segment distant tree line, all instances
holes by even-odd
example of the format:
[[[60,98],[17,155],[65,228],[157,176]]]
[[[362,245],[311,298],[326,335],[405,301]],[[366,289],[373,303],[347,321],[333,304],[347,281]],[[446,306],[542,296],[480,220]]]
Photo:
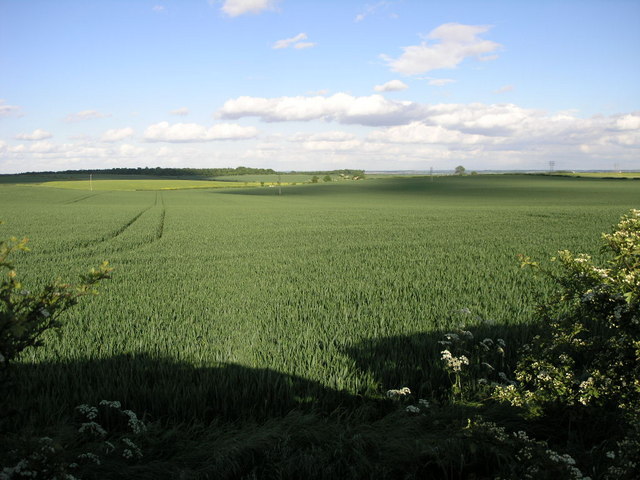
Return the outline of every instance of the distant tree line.
[[[342,174],[353,177],[357,176],[364,177],[364,170],[345,169],[328,171],[292,172],[278,172],[269,168],[255,168],[240,166],[233,168],[167,168],[157,167],[151,168],[147,167],[129,168],[116,168],[93,170],[68,170],[55,172],[51,171],[41,172],[27,172],[34,174],[86,174],[95,173],[114,175],[135,175],[156,176],[179,177],[189,176],[204,177],[210,177],[251,174],[252,175],[261,175],[295,173],[302,173],[312,175],[325,175],[329,174],[338,175]]]
[[[45,173],[50,174],[54,173],[63,174],[83,174],[96,173],[116,175],[137,175],[160,176],[190,176],[207,177],[252,174],[278,174],[273,169],[255,168],[240,166],[235,168],[163,168],[159,167],[151,168],[147,167],[129,168],[117,168],[94,170],[68,170],[56,172],[30,172],[33,173]]]

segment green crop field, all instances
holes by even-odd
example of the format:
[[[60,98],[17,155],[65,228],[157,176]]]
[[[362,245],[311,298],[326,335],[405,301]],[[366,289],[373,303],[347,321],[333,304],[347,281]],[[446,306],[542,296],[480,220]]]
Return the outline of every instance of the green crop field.
[[[386,389],[406,386],[427,397],[440,380],[432,367],[438,352],[434,341],[459,322],[475,325],[515,346],[528,337],[533,307],[550,286],[519,269],[518,253],[544,260],[565,248],[598,256],[600,232],[609,230],[621,215],[640,204],[640,182],[522,175],[384,179],[284,187],[280,196],[275,189],[182,190],[132,191],[92,191],[4,184],[0,188],[0,237],[27,236],[32,250],[13,259],[24,284],[36,287],[59,277],[69,280],[108,259],[114,270],[113,279],[100,286],[100,296],[85,299],[67,315],[61,337],[47,336],[44,348],[25,350],[19,365],[24,379],[17,397],[34,425],[52,425],[79,404],[114,398],[152,419],[177,422],[220,421],[242,418],[270,418],[294,409],[332,411],[383,395]]]
[[[577,177],[596,178],[605,178],[610,179],[614,178],[619,179],[640,179],[640,172],[570,172],[564,173],[558,172],[557,175],[564,175]]]

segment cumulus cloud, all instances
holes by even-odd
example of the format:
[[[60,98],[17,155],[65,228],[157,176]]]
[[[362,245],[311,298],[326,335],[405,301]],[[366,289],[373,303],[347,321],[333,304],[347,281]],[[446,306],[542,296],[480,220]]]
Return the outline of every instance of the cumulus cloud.
[[[274,49],[282,49],[292,47],[296,49],[303,49],[312,47],[317,44],[310,42],[302,42],[302,40],[306,40],[308,37],[306,33],[301,33],[293,37],[279,40],[274,43],[272,47]]]
[[[428,78],[428,84],[432,86],[442,87],[455,82],[457,81],[453,79],[435,78]]]
[[[95,119],[105,118],[110,116],[110,114],[106,114],[95,110],[86,110],[70,114],[65,117],[65,121],[69,123],[77,122]]]
[[[403,47],[403,54],[399,57],[394,59],[382,54],[382,57],[393,71],[409,75],[413,75],[440,69],[455,69],[465,58],[472,57],[488,60],[492,58],[483,55],[493,52],[501,48],[501,44],[480,38],[479,35],[487,32],[492,27],[486,26],[465,25],[456,23],[448,23],[440,26],[430,32],[426,38],[436,41],[430,43],[426,41],[418,45]]]
[[[166,7],[161,5],[154,5],[152,8],[153,11],[157,13],[162,13],[166,12]]]
[[[296,134],[290,139],[295,142],[316,141],[338,142],[342,142],[354,140],[356,137],[354,134],[346,132],[340,131],[330,131],[313,134],[303,133]]]
[[[268,122],[326,120],[349,124],[359,124],[373,126],[402,124],[418,118],[423,114],[421,106],[413,102],[389,100],[380,95],[374,95],[362,97],[356,97],[343,93],[338,93],[327,97],[323,96],[307,96],[268,98],[243,96],[235,99],[228,100],[217,113],[220,118],[233,119],[254,116]]]
[[[316,46],[316,43],[312,42],[299,42],[293,45],[294,48],[299,50],[302,49],[312,48],[312,47]]]
[[[512,85],[505,85],[501,87],[494,91],[494,93],[499,94],[509,92],[514,90],[516,88]]]
[[[28,149],[29,152],[36,153],[53,153],[58,151],[59,147],[55,144],[51,142],[45,141],[37,141],[31,145]]]
[[[172,115],[182,116],[186,116],[190,113],[188,108],[186,107],[182,107],[168,112]]]
[[[377,127],[386,127],[370,132],[365,141],[350,137],[342,139],[299,137],[293,138],[311,149],[342,150],[358,145],[363,148],[353,155],[368,155],[368,149],[379,148],[391,155],[410,145],[416,148],[475,151],[478,155],[483,152],[491,162],[490,152],[511,152],[514,160],[546,155],[557,156],[589,153],[589,155],[616,156],[621,159],[637,158],[637,151],[640,147],[640,115],[636,112],[617,116],[584,118],[577,117],[574,112],[558,112],[553,114],[508,103],[502,104],[426,104],[388,100],[380,95],[357,97],[341,93],[326,97],[280,97],[276,98],[244,97],[228,100],[217,113],[219,117],[233,119],[255,116],[266,122],[309,121],[318,120]]]
[[[368,139],[375,142],[404,143],[437,144],[444,144],[448,145],[455,144],[495,143],[495,140],[488,139],[480,135],[466,134],[458,130],[453,129],[449,129],[440,125],[428,125],[422,122],[413,122],[407,125],[397,126],[382,130],[376,130],[369,135]]]
[[[127,157],[136,157],[144,153],[145,149],[141,147],[129,144],[123,144],[118,147],[118,152],[120,156]]]
[[[636,113],[619,116],[616,120],[616,127],[621,130],[640,130],[640,112]]]
[[[42,129],[35,129],[32,133],[28,134],[19,134],[14,137],[19,140],[36,141],[43,140],[51,138],[53,135],[49,132]]]
[[[22,116],[21,107],[13,105],[7,105],[5,99],[0,99],[0,117]]]
[[[202,142],[221,140],[237,140],[253,138],[257,136],[259,131],[254,127],[245,127],[235,124],[218,124],[208,127],[193,123],[179,123],[171,125],[167,122],[161,122],[150,126],[144,131],[144,139],[149,142],[168,142],[173,143]]]
[[[234,17],[246,14],[257,14],[267,10],[274,10],[277,0],[225,0],[221,10],[230,17]]]
[[[132,136],[134,135],[134,130],[130,126],[126,128],[118,129],[111,129],[106,131],[101,137],[101,141],[106,142],[116,142]]]
[[[304,150],[342,152],[357,149],[363,144],[354,134],[341,131],[329,131],[315,134],[295,134],[290,140],[300,145]]]
[[[399,80],[392,80],[383,84],[374,86],[374,90],[378,92],[399,91],[407,89],[409,87],[405,83]]]

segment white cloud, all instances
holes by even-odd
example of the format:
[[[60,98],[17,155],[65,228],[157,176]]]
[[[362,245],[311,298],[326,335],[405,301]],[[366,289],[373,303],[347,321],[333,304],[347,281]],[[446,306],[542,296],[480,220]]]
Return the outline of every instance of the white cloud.
[[[182,116],[186,116],[190,113],[188,108],[186,107],[182,107],[168,112],[172,115]]]
[[[118,129],[112,129],[108,130],[102,135],[101,140],[104,142],[116,142],[132,136],[134,135],[134,130],[130,126],[126,128]]]
[[[457,81],[453,79],[447,79],[429,78],[428,80],[428,84],[432,86],[442,87],[452,83],[454,83]]]
[[[51,133],[46,131],[42,129],[35,129],[32,133],[28,134],[19,134],[14,137],[20,140],[35,141],[47,139],[53,136]]]
[[[193,123],[179,123],[171,125],[167,122],[162,122],[149,126],[144,133],[144,139],[149,142],[169,142],[173,143],[200,142],[204,142],[220,140],[237,140],[253,138],[257,136],[259,131],[254,127],[245,127],[235,124],[218,124],[208,127]]]
[[[311,91],[307,92],[307,95],[312,96],[319,96],[317,95],[323,96],[328,94],[330,90],[326,89],[321,89],[316,91]]]
[[[313,42],[300,42],[293,45],[295,46],[292,46],[296,49],[304,49],[311,48],[317,45]]]
[[[5,99],[0,99],[0,117],[18,116],[22,116],[21,107],[13,105],[7,105]]]
[[[499,94],[509,92],[514,90],[516,88],[512,85],[505,85],[494,91],[494,93]]]
[[[622,130],[640,130],[640,112],[632,114],[627,114],[619,117],[616,121],[616,127]]]
[[[315,141],[338,142],[342,142],[354,140],[356,137],[354,134],[346,132],[340,131],[329,131],[314,134],[300,133],[293,136],[291,140],[295,142]]]
[[[357,139],[355,135],[351,133],[340,131],[330,131],[314,134],[298,134],[292,137],[291,141],[299,144],[304,150],[323,151],[330,151],[337,152],[354,150],[362,145],[361,141]]]
[[[162,13],[166,12],[166,7],[161,5],[154,5],[152,8],[153,11],[157,13]]]
[[[65,121],[69,123],[104,118],[111,116],[110,114],[106,114],[99,112],[95,110],[86,110],[67,115]]]
[[[393,2],[387,1],[381,1],[374,4],[370,4],[365,6],[364,10],[355,17],[354,21],[359,22],[363,20],[368,16],[372,15],[376,13],[380,10],[385,9],[393,4]]]
[[[343,93],[338,93],[331,96],[306,96],[270,98],[244,96],[228,100],[217,113],[220,118],[233,119],[253,116],[258,117],[267,122],[300,121],[307,121],[320,119],[348,124],[359,124],[373,126],[402,124],[418,118],[423,114],[421,106],[413,102],[389,100],[378,94],[364,97],[356,97]]]
[[[59,149],[57,145],[51,142],[45,141],[38,141],[31,145],[28,149],[29,152],[36,153],[53,153],[58,151]]]
[[[375,131],[370,134],[368,139],[377,142],[402,143],[441,144],[475,144],[483,142],[488,143],[494,143],[494,140],[488,139],[480,135],[474,135],[466,134],[458,130],[451,130],[439,125],[427,125],[421,122],[413,122],[407,125],[397,126]]]
[[[282,49],[292,47],[296,49],[303,49],[312,47],[317,44],[310,42],[302,42],[302,40],[306,40],[308,37],[306,33],[301,33],[293,37],[279,40],[274,43],[272,47],[274,49]]]
[[[234,17],[249,13],[253,14],[257,14],[267,10],[274,10],[277,0],[225,0],[225,1],[222,7],[222,11],[229,16]]]
[[[637,162],[637,150],[640,146],[640,114],[636,113],[606,117],[579,118],[572,112],[547,113],[543,111],[523,108],[513,104],[426,104],[390,101],[379,95],[356,97],[342,93],[326,97],[281,97],[277,98],[241,97],[227,101],[217,113],[219,117],[236,119],[253,115],[267,122],[306,121],[318,120],[378,127],[387,127],[370,132],[364,141],[352,137],[332,138],[293,137],[306,149],[342,151],[353,148],[353,159],[375,154],[406,155],[413,158],[422,150],[431,152],[435,148],[440,156],[443,151],[475,152],[478,158],[490,163],[503,158],[507,162],[506,151],[511,153],[513,161],[531,162],[533,158],[550,158],[579,156],[588,150],[590,155]],[[411,146],[414,152],[406,150]]]
[[[145,149],[141,147],[129,144],[123,144],[118,147],[118,152],[120,156],[127,157],[136,157],[144,153]]]
[[[615,115],[581,118],[576,111],[546,112],[507,103],[501,104],[435,104],[390,101],[379,95],[356,97],[342,93],[330,96],[263,98],[241,97],[229,101],[218,114],[234,117],[253,115],[272,122],[305,120],[304,133],[285,133],[291,126],[270,125],[264,130],[272,133],[258,137],[256,128],[230,124],[206,125],[164,122],[149,126],[141,137],[149,143],[140,144],[125,138],[126,129],[108,131],[102,136],[78,138],[62,143],[41,139],[17,144],[8,139],[0,140],[0,172],[102,168],[113,166],[195,166],[226,165],[231,157],[247,165],[289,170],[348,168],[381,169],[452,169],[461,163],[470,169],[497,168],[546,169],[551,159],[557,160],[556,169],[612,168],[615,161],[621,169],[637,168],[640,151],[640,112],[627,112]],[[119,143],[104,143],[103,138],[114,138],[123,135]],[[243,142],[212,142],[216,140],[245,138]],[[338,124],[364,125],[341,128]],[[325,122],[335,122],[330,129]]]
[[[409,87],[405,83],[399,80],[392,80],[381,85],[375,85],[374,90],[378,92],[399,91],[407,89]]]
[[[439,69],[454,69],[466,58],[473,57],[487,60],[491,58],[481,56],[497,50],[502,46],[496,42],[480,39],[479,35],[488,31],[492,27],[486,26],[463,25],[456,23],[448,23],[440,26],[433,30],[427,35],[427,39],[436,40],[437,43],[422,42],[420,45],[403,47],[403,54],[395,60],[385,55],[381,56],[388,64],[393,71],[409,75],[418,74]]]

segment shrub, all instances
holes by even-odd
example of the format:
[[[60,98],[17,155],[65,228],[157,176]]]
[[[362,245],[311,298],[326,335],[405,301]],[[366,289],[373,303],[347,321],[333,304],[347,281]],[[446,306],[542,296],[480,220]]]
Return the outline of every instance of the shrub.
[[[537,336],[524,349],[516,370],[517,385],[498,387],[496,397],[527,409],[531,415],[540,415],[546,408],[584,406],[620,410],[627,418],[634,417],[637,421],[640,414],[640,210],[634,210],[625,215],[612,233],[603,235],[603,251],[610,254],[610,258],[603,267],[597,267],[589,255],[574,255],[567,251],[561,251],[555,259],[560,265],[560,274],[541,267],[527,258],[523,258],[523,265],[532,267],[552,277],[560,287],[558,295],[540,309],[541,321],[548,325],[548,334]]]
[[[34,293],[26,289],[19,280],[13,265],[9,260],[9,256],[17,251],[28,251],[26,238],[21,240],[13,238],[8,241],[0,241],[0,270],[7,272],[0,281],[0,371],[4,372],[12,361],[28,346],[36,347],[42,344],[41,336],[46,330],[57,329],[61,326],[60,315],[73,306],[84,296],[96,293],[94,287],[100,281],[110,277],[111,270],[106,261],[97,269],[92,269],[88,274],[80,276],[80,281],[76,286],[58,281],[47,285],[39,292]]]

